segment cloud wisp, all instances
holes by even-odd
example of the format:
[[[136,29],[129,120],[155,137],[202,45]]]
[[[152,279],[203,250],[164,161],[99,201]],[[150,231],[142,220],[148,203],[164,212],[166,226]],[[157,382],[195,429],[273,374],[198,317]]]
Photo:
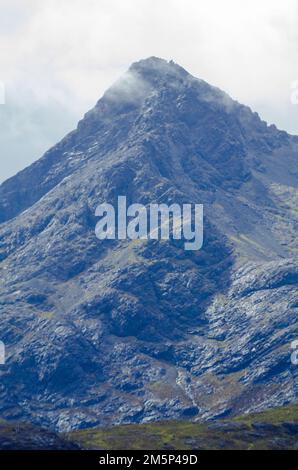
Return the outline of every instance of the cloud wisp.
[[[32,0],[0,0],[1,15],[0,24],[0,79],[6,86],[6,104],[0,107],[1,180],[13,174],[40,156],[46,149],[74,127],[83,114],[94,104],[107,88],[127,69],[131,62],[153,55],[174,60],[193,74],[225,90],[234,98],[258,111],[263,118],[281,128],[298,134],[298,108],[291,103],[291,84],[298,79],[298,35],[297,31],[298,9],[298,0],[254,0],[244,3],[237,0],[201,0],[98,0],[44,0],[40,2]]]

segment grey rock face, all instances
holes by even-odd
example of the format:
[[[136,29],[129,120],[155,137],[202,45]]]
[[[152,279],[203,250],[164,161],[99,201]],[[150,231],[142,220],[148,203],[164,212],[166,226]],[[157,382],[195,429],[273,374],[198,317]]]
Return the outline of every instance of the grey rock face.
[[[0,268],[1,272],[0,339],[6,343],[7,364],[0,367],[0,400],[3,418],[25,419],[63,431],[87,426],[177,418],[205,419],[257,410],[294,401],[297,397],[297,367],[290,362],[290,344],[297,336],[297,283],[298,279],[297,246],[297,161],[298,139],[269,126],[248,108],[234,101],[221,91],[190,75],[177,65],[153,57],[132,65],[124,77],[106,92],[93,109],[87,113],[76,129],[34,164],[0,186]],[[128,203],[173,202],[203,203],[205,211],[204,246],[199,252],[185,251],[180,241],[98,241],[95,236],[95,208],[101,201],[116,203],[117,195],[127,195]]]

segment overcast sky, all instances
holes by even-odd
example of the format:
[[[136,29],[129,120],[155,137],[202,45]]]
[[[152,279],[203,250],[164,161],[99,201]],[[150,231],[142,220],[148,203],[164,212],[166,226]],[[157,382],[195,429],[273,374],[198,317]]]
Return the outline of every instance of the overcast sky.
[[[73,128],[84,113],[92,107],[105,90],[129,67],[130,63],[152,55],[174,60],[193,74],[226,91],[234,98],[258,111],[262,118],[292,133],[298,133],[298,106],[291,103],[291,84],[298,79],[298,0],[251,0],[246,2],[238,0],[0,0],[0,82],[4,83],[6,92],[6,104],[0,104],[0,180],[4,180],[32,162]]]

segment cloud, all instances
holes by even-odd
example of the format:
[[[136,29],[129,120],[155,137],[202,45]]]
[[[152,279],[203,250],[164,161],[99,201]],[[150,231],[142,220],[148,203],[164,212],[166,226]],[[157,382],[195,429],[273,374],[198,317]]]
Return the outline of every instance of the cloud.
[[[249,105],[271,123],[275,122],[281,128],[298,133],[298,107],[290,103],[291,83],[298,78],[297,34],[298,5],[296,0],[253,0],[246,2],[234,0],[105,0],[0,0],[1,15],[0,24],[0,80],[6,84],[6,105],[0,105],[0,121],[1,169],[2,179],[14,173],[35,159],[73,127],[84,112],[91,108],[105,90],[127,69],[131,62],[154,55],[174,60],[193,74],[223,89],[239,101]]]

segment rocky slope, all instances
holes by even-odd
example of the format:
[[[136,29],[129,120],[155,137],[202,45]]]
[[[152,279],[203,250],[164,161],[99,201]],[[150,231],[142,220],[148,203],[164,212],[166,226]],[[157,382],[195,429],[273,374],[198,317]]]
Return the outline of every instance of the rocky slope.
[[[234,101],[221,91],[190,75],[178,65],[154,57],[132,65],[122,79],[109,89],[92,110],[87,113],[76,129],[35,163],[0,186],[0,268],[1,272],[0,339],[6,343],[7,362],[0,369],[0,406],[5,419],[25,419],[63,431],[91,426],[177,418],[205,419],[258,410],[295,401],[297,397],[297,367],[290,362],[290,342],[297,338],[298,276],[297,247],[297,171],[298,138],[269,126],[248,108]],[[118,195],[126,195],[129,203],[172,202],[204,203],[204,247],[198,252],[185,251],[180,241],[99,241],[94,235],[96,206],[103,201],[115,203]]]

